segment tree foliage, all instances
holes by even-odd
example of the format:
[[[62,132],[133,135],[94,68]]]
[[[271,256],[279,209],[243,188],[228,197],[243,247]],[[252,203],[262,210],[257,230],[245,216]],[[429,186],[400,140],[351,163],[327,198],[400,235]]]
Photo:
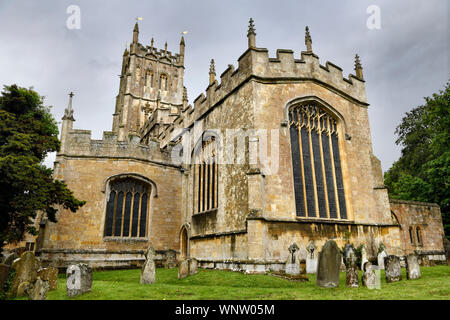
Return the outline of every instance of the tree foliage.
[[[38,211],[43,212],[51,222],[56,222],[57,205],[74,212],[86,202],[75,199],[71,190],[62,182],[52,178],[53,170],[44,166],[43,162],[48,152],[59,151],[60,143],[58,139],[58,127],[48,108],[43,105],[43,99],[35,90],[13,86],[5,86],[0,96],[0,236],[0,253],[4,244],[22,240],[25,233],[35,234],[36,230],[33,226],[33,221]]]
[[[426,103],[413,109],[405,115],[395,132],[398,137],[396,143],[402,146],[401,156],[384,175],[385,184],[388,188],[390,197],[397,199],[431,202],[439,204],[441,208],[446,236],[450,237],[450,149],[450,81],[445,88],[425,99]]]

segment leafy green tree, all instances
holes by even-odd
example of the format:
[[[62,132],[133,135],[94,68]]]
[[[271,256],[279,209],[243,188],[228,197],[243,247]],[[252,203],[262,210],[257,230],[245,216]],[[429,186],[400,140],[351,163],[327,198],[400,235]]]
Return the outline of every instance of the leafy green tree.
[[[440,205],[443,218],[444,227],[446,235],[450,238],[450,133],[450,81],[445,88],[437,93],[425,98],[425,105],[419,106],[406,113],[401,123],[396,129],[395,133],[398,137],[396,143],[402,146],[401,156],[384,175],[385,184],[388,188],[390,197],[397,199],[433,202]]]
[[[37,234],[32,222],[38,211],[43,212],[51,222],[56,222],[57,205],[74,212],[86,202],[75,199],[71,190],[62,182],[52,178],[53,170],[44,166],[43,162],[48,152],[59,151],[60,143],[58,139],[58,127],[48,108],[43,105],[43,99],[34,90],[13,86],[5,86],[0,96],[0,236],[0,253],[5,244],[22,240],[26,233]]]

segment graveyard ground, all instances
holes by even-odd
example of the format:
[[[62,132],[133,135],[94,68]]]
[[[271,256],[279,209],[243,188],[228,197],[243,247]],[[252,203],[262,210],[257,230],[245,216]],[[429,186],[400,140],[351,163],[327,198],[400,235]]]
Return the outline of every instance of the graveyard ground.
[[[191,299],[195,300],[206,299],[218,300],[223,299],[281,299],[285,300],[300,299],[367,299],[371,300],[390,299],[441,299],[450,300],[450,266],[437,266],[433,267],[421,267],[422,277],[416,280],[406,280],[405,268],[402,268],[402,281],[394,283],[386,283],[383,269],[381,273],[381,290],[370,290],[363,287],[357,288],[346,288],[345,281],[345,273],[341,272],[339,288],[320,288],[315,285],[315,275],[309,275],[309,282],[296,282],[269,275],[247,275],[237,272],[199,269],[198,274],[179,280],[177,278],[177,269],[168,269],[158,268],[156,272],[156,283],[149,285],[139,285],[140,270],[136,269],[130,270],[94,271],[92,292],[73,298],[83,300],[130,300],[153,299],[159,300],[168,299]],[[65,275],[60,275],[58,281],[58,290],[49,292],[47,300],[53,300],[68,299],[65,288]]]

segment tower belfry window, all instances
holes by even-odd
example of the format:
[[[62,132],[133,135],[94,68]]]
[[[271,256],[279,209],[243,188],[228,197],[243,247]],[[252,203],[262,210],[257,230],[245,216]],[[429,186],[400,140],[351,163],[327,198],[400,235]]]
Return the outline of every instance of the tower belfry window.
[[[159,84],[159,89],[161,89],[165,91],[167,91],[168,80],[168,76],[165,74],[161,74]]]
[[[319,105],[315,103],[308,103],[295,106],[289,111],[289,121],[294,182],[296,213],[297,217],[307,217],[341,219],[347,219],[347,213],[340,157],[338,129],[338,122]]]

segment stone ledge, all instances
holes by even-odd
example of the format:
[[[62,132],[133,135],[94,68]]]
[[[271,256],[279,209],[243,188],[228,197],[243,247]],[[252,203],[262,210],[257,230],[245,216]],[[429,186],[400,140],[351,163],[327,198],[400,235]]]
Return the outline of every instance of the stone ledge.
[[[391,203],[406,204],[422,206],[429,206],[436,207],[440,208],[440,206],[438,204],[434,203],[422,202],[409,200],[391,199],[390,197],[389,202]]]

